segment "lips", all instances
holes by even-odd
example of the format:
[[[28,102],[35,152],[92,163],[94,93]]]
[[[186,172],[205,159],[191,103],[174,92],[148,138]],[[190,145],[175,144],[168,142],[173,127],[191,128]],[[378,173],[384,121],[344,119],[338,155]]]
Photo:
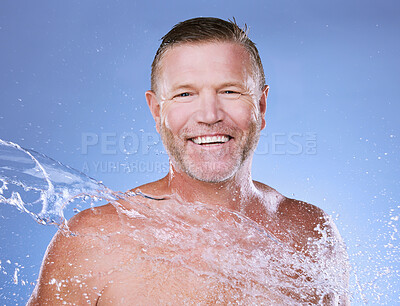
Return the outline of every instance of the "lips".
[[[210,136],[200,136],[189,139],[192,141],[196,144],[200,145],[211,144],[220,144],[228,142],[231,138],[230,136],[226,135],[214,135]]]

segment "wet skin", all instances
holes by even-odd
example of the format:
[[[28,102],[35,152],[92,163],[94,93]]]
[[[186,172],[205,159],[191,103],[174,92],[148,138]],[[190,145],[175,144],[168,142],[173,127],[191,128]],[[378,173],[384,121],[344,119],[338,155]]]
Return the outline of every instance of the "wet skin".
[[[183,203],[194,203],[199,202],[237,212],[265,228],[279,240],[307,256],[313,256],[307,241],[321,239],[321,234],[314,229],[321,227],[335,242],[340,243],[341,239],[334,225],[322,210],[312,205],[285,197],[269,186],[251,180],[251,160],[260,132],[265,126],[266,97],[269,87],[259,87],[251,69],[249,56],[241,46],[230,43],[181,44],[168,51],[162,61],[157,93],[148,91],[145,96],[170,158],[170,171],[163,179],[132,189],[150,195],[155,198],[171,198],[177,194]],[[236,289],[190,271],[185,266],[165,261],[157,262],[148,259],[140,243],[130,237],[130,232],[148,226],[150,221],[142,222],[128,217],[122,211],[128,211],[137,197],[127,200],[84,211],[72,218],[68,223],[69,230],[77,234],[74,238],[62,231],[58,232],[48,249],[42,267],[39,282],[30,300],[31,305],[54,305],[62,302],[82,304],[115,305],[138,304],[195,303],[214,304],[218,301],[225,303],[236,301],[246,303],[246,298]],[[306,292],[305,302],[332,304],[329,298]],[[267,290],[257,303],[270,302],[281,303],[280,297]],[[150,258],[159,255],[167,256],[162,248],[152,248]],[[156,207],[169,202],[146,199],[147,204]],[[348,304],[347,297],[343,294],[340,298],[341,304]],[[200,244],[196,250],[199,255],[206,246]],[[226,96],[232,94],[239,96],[236,100]],[[343,287],[347,282],[347,276],[343,274]],[[233,222],[227,213],[225,222]],[[288,289],[285,295],[292,295]],[[346,257],[345,253],[336,255]],[[201,266],[200,260],[195,263]]]

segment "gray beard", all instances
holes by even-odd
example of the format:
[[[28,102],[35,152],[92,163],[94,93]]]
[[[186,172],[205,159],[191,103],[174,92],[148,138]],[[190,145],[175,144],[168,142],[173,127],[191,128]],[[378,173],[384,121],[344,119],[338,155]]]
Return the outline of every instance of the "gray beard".
[[[258,143],[260,136],[261,119],[256,122],[251,124],[248,137],[241,146],[239,152],[231,152],[231,156],[237,156],[235,162],[230,166],[230,170],[225,173],[220,173],[217,169],[215,162],[203,163],[201,165],[197,165],[186,156],[185,149],[177,144],[171,131],[162,124],[161,123],[160,130],[161,138],[164,145],[170,158],[170,162],[177,168],[185,173],[192,178],[201,181],[211,183],[218,183],[226,181],[234,176],[248,158],[250,158],[254,151]]]

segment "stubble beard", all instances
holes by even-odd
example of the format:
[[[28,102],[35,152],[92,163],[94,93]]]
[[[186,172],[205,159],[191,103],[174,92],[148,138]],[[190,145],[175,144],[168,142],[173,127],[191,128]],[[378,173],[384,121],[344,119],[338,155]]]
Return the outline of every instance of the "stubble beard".
[[[170,158],[170,161],[175,168],[185,173],[192,178],[201,181],[211,183],[218,183],[226,181],[233,177],[251,156],[255,149],[259,141],[260,133],[261,120],[250,122],[249,130],[247,137],[242,133],[235,133],[236,136],[234,140],[236,142],[234,148],[226,152],[226,148],[221,150],[220,155],[226,156],[227,152],[230,159],[229,164],[225,169],[221,169],[219,160],[208,161],[204,159],[200,162],[193,160],[186,149],[182,139],[175,136],[173,134],[164,124],[161,125],[160,132],[161,138],[164,145]]]

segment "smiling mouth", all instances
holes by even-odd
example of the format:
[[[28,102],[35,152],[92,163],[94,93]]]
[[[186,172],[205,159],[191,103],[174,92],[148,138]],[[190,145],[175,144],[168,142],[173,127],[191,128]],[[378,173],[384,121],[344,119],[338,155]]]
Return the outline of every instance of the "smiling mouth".
[[[196,137],[189,139],[192,141],[196,144],[201,145],[218,144],[222,144],[228,142],[232,137],[225,135],[220,135],[216,136],[202,136]]]

